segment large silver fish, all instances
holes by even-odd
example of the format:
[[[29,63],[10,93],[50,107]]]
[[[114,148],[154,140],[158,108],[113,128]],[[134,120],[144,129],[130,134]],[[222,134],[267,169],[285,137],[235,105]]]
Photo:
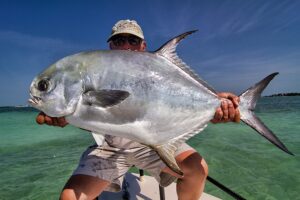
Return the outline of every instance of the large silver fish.
[[[64,116],[70,124],[100,134],[108,134],[128,138],[146,145],[154,149],[172,170],[180,174],[182,174],[174,158],[174,152],[179,145],[196,134],[202,131],[213,117],[215,112],[221,101],[212,87],[198,77],[177,55],[175,51],[179,41],[195,31],[190,31],[173,38],[155,52],[138,52],[122,50],[84,52],[66,57],[53,64],[34,79],[30,88],[30,104],[34,107],[53,117],[59,117]],[[255,116],[253,111],[262,91],[277,73],[273,73],[240,95],[240,106],[241,120],[253,128],[259,133],[285,152],[292,154],[276,136]]]

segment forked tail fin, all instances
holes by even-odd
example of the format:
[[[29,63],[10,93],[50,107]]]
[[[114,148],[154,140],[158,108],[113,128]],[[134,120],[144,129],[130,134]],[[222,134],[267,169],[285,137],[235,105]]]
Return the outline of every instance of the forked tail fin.
[[[240,105],[239,107],[241,115],[241,120],[255,130],[261,135],[267,139],[272,143],[282,150],[289,154],[294,155],[294,154],[289,151],[285,146],[276,136],[253,112],[256,105],[257,101],[260,97],[262,92],[273,78],[277,75],[278,75],[278,72],[271,74],[245,91],[245,92],[240,95]]]

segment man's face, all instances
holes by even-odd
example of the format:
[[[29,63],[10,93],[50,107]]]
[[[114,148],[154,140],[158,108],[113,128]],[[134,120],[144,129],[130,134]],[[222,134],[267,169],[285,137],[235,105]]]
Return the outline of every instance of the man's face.
[[[115,50],[124,50],[141,51],[145,51],[146,49],[146,45],[145,41],[133,35],[129,34],[119,34],[113,37],[112,37],[109,43],[110,49]]]

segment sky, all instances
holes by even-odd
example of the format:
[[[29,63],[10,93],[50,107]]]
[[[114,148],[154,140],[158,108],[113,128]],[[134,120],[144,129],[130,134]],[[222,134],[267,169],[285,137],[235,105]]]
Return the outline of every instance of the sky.
[[[238,95],[252,85],[271,73],[276,72],[280,73],[270,84],[262,95],[286,92],[300,92],[300,1],[278,0],[254,0],[250,1],[230,0],[187,0],[183,1],[145,0],[141,1],[129,0],[125,1],[121,0],[92,0],[78,1],[74,0],[28,1],[0,0],[0,106],[26,105],[29,94],[29,87],[31,82],[36,75],[53,63],[66,56],[83,51],[109,48],[106,42],[112,27],[119,19],[134,19],[140,24],[144,32],[148,50],[153,51],[157,49],[168,40],[186,31],[198,29],[198,31],[185,39],[178,45],[177,52],[180,58],[193,69],[201,78],[205,80],[218,91],[225,91],[232,92]]]

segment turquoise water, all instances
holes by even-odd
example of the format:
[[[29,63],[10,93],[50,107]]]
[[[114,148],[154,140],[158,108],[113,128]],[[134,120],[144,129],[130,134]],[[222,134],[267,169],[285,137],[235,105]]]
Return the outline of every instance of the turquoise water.
[[[276,134],[296,156],[291,156],[279,150],[251,129],[243,124],[235,124],[231,123],[214,125],[210,125],[201,133],[189,140],[188,143],[198,150],[208,163],[210,176],[248,199],[284,199],[300,199],[300,156],[300,97],[274,97],[272,98],[262,98],[257,106],[256,113]],[[70,126],[61,128],[37,125],[34,119],[38,112],[30,108],[15,108],[1,107],[0,112],[0,187],[0,199],[58,199],[60,191],[75,167],[81,154],[87,146],[93,143],[91,135],[84,131]],[[223,199],[230,199],[232,198],[211,184],[207,182],[205,191]]]

